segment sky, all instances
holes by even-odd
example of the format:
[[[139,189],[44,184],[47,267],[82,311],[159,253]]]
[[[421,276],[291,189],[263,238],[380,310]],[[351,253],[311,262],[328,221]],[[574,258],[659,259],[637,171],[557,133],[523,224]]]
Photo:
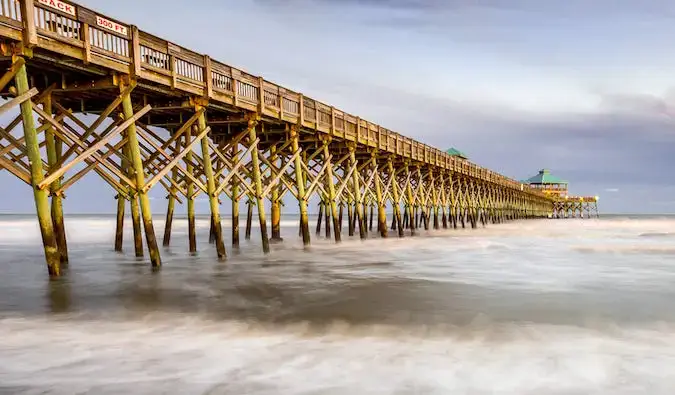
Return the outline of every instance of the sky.
[[[571,194],[600,195],[600,211],[610,213],[675,213],[675,116],[675,51],[671,51],[675,30],[675,2],[663,0],[630,1],[626,0],[569,0],[562,2],[530,0],[238,0],[234,1],[122,0],[88,0],[80,3],[168,40],[244,70],[441,149],[455,147],[466,153],[472,161],[516,179],[527,179],[543,167],[569,182]],[[110,190],[93,175],[71,190],[65,212],[112,212],[116,206]],[[0,197],[0,212],[34,212],[29,190],[5,172],[0,172],[0,183],[10,186],[10,194]],[[163,194],[153,190],[153,210],[164,210]],[[206,213],[208,205],[203,201],[199,209]]]

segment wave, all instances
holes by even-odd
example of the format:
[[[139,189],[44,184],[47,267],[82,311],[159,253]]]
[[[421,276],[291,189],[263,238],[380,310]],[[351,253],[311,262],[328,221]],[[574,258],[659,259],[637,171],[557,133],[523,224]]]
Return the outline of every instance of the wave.
[[[420,393],[561,394],[630,394],[634,393],[669,394],[675,382],[675,328],[667,325],[633,328],[617,327],[608,323],[601,327],[579,327],[519,324],[495,325],[482,316],[469,326],[461,328],[418,327],[405,329],[373,326],[362,327],[336,321],[318,331],[302,324],[268,327],[238,322],[214,322],[188,317],[156,316],[134,321],[71,321],[48,319],[5,319],[0,321],[0,373],[4,388],[70,393],[82,392],[111,393],[130,391],[134,393],[287,394],[328,393],[333,394]]]
[[[671,237],[675,237],[675,233],[671,232],[646,232],[648,233],[643,233],[638,236],[641,237],[650,238]]]
[[[575,246],[571,249],[581,252],[590,253],[604,253],[627,254],[656,254],[675,255],[675,247],[664,245],[594,245],[592,246]]]

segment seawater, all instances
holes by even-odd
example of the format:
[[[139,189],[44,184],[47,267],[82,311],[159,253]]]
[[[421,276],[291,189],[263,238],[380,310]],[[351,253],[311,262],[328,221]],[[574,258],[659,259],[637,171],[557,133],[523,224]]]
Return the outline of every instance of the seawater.
[[[63,279],[47,280],[37,223],[33,216],[0,215],[0,394],[609,394],[673,394],[675,385],[675,217],[616,217],[596,219],[519,221],[482,228],[421,232],[417,237],[360,240],[346,236],[340,245],[314,234],[311,248],[305,252],[297,235],[297,219],[285,218],[282,224],[283,243],[272,245],[272,254],[262,255],[256,227],[250,241],[243,240],[239,251],[229,248],[229,223],[224,223],[229,260],[218,263],[213,245],[208,245],[208,218],[198,219],[198,253],[187,253],[186,219],[175,220],[171,247],[162,249],[164,268],[153,273],[146,259],[133,257],[131,230],[127,230],[123,255],[113,251],[114,216],[70,216],[66,219],[71,263]],[[155,219],[157,234],[161,239],[163,220]]]

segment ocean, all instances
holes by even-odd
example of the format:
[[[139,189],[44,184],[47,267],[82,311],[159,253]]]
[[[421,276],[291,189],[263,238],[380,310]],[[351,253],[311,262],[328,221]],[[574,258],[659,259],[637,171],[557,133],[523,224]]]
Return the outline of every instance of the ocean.
[[[231,249],[229,222],[224,220],[228,261],[218,262],[214,246],[208,243],[208,218],[198,218],[198,254],[187,253],[187,220],[175,219],[171,248],[162,248],[163,269],[151,271],[148,258],[134,258],[129,219],[123,255],[113,251],[114,217],[107,215],[66,215],[71,265],[62,279],[48,280],[35,216],[0,215],[0,394],[533,394],[673,394],[675,383],[675,216],[610,216],[597,219],[529,220],[469,229],[422,231],[415,237],[361,240],[344,236],[340,245],[313,234],[312,246],[305,252],[298,237],[297,219],[285,216],[282,223],[283,244],[272,244],[272,254],[262,255],[256,225],[250,242],[243,239],[239,251]],[[160,244],[164,219],[156,217],[155,225]]]

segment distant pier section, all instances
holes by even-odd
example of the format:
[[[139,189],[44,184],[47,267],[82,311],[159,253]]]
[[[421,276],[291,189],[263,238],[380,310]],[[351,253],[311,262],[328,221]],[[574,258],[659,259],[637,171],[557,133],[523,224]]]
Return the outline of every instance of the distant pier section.
[[[541,191],[553,200],[552,213],[549,215],[554,218],[584,218],[599,217],[598,204],[599,196],[569,196],[568,191],[568,181],[563,180],[551,174],[549,169],[541,169],[538,174],[522,182],[533,188]]]
[[[174,212],[182,204],[188,215],[189,250],[196,253],[195,198],[207,197],[211,215],[209,240],[219,260],[228,258],[221,222],[220,205],[232,204],[231,249],[240,248],[240,206],[246,206],[246,227],[244,238],[250,238],[253,218],[257,217],[263,252],[268,253],[272,243],[281,242],[280,223],[282,203],[297,202],[299,214],[298,233],[306,246],[311,242],[307,204],[318,199],[321,216],[316,230],[339,243],[343,238],[343,225],[348,237],[366,238],[414,235],[421,229],[469,227],[518,219],[551,217],[576,210],[560,205],[561,198],[535,183],[523,183],[472,163],[460,151],[443,152],[350,113],[201,54],[111,17],[66,0],[0,0],[0,63],[5,73],[0,77],[1,113],[10,119],[0,130],[0,170],[9,172],[32,189],[49,275],[58,278],[69,261],[62,203],[71,187],[88,175],[98,175],[110,188],[112,205],[117,207],[115,250],[125,254],[123,240],[126,212],[131,214],[133,254],[141,258],[147,253],[151,266],[161,267],[161,245],[170,246]],[[159,187],[166,193],[167,207],[163,237],[157,241],[148,192]]]

